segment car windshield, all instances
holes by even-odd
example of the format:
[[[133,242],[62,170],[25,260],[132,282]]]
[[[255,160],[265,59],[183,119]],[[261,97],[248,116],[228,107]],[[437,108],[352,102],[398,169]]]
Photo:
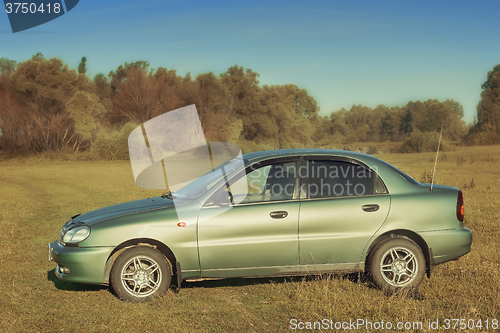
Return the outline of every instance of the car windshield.
[[[240,170],[244,168],[244,162],[243,157],[239,156],[234,158],[233,158],[213,169],[207,173],[192,181],[183,187],[173,193],[174,197],[177,197],[189,199],[193,199],[198,197],[202,195],[209,190],[219,182],[222,178],[227,177],[231,174],[236,170]]]

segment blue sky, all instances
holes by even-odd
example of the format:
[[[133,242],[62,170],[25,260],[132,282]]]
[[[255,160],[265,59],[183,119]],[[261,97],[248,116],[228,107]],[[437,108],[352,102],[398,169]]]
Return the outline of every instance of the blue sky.
[[[181,1],[177,0],[125,1],[107,1],[81,0],[75,8],[63,16],[37,27],[13,34],[5,11],[0,14],[0,56],[22,62],[41,51],[46,58],[58,57],[75,70],[82,56],[87,57],[88,74],[107,73],[127,61],[148,60],[154,69],[161,66],[176,70],[179,75],[213,72],[218,74],[235,64],[257,71],[261,84],[279,84],[292,83],[306,89],[318,102],[323,116],[344,107],[348,109],[355,103],[375,108],[379,103],[388,106],[403,105],[410,101],[433,99],[454,99],[464,106],[466,121],[472,121],[487,72],[500,62],[500,1],[222,1]]]

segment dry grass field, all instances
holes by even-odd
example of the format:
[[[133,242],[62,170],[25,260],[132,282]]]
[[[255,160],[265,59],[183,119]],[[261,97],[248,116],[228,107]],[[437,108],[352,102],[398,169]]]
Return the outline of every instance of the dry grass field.
[[[500,319],[500,146],[460,148],[440,154],[435,183],[457,186],[463,190],[466,210],[464,225],[473,230],[474,239],[472,252],[459,260],[434,267],[431,279],[424,278],[419,291],[424,299],[406,296],[387,296],[362,279],[351,276],[305,277],[262,279],[234,279],[185,283],[180,293],[168,292],[164,297],[145,304],[132,304],[118,300],[108,287],[61,282],[54,275],[55,263],[47,261],[47,243],[55,240],[63,223],[72,215],[113,204],[147,197],[159,193],[138,188],[134,183],[129,162],[54,162],[25,159],[0,162],[0,332],[7,332],[273,332],[300,331],[290,329],[292,319],[305,323],[328,319],[334,323],[361,320],[394,324],[393,331],[443,332],[429,328],[429,321],[444,325],[446,319],[462,319],[470,327],[474,324],[475,329],[460,330],[458,323],[456,331],[500,331],[490,326]],[[434,153],[416,154],[390,154],[378,156],[419,180],[428,180],[434,164]],[[397,322],[408,323],[406,329],[396,330]],[[372,331],[363,326],[353,329],[349,325],[350,331]],[[324,328],[315,331],[336,331]]]

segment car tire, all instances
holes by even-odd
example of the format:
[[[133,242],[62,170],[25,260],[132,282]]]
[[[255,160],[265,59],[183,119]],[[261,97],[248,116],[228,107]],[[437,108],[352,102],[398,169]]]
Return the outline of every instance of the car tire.
[[[148,301],[155,297],[161,296],[166,292],[170,285],[172,277],[171,268],[170,264],[163,254],[151,247],[145,246],[136,246],[126,250],[118,256],[111,269],[110,280],[112,287],[116,294],[120,299],[132,302],[139,302]]]
[[[373,251],[369,261],[369,272],[375,285],[385,291],[391,293],[403,291],[412,291],[416,289],[423,279],[425,272],[425,258],[419,246],[411,240],[406,238],[394,238],[385,241],[378,245]]]

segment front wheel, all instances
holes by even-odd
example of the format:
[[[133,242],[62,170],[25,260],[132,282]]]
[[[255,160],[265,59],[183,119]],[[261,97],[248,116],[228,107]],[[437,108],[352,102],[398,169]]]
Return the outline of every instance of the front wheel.
[[[147,301],[154,297],[163,295],[170,286],[172,276],[170,266],[166,258],[160,252],[153,248],[145,246],[138,246],[126,250],[119,255],[112,267],[110,279],[113,289],[119,298],[132,302],[138,302]]]
[[[369,261],[369,271],[375,284],[383,290],[393,292],[403,290],[415,290],[421,282],[425,272],[425,259],[419,246],[410,239],[402,238],[394,238],[386,241],[377,246],[372,255]]]

